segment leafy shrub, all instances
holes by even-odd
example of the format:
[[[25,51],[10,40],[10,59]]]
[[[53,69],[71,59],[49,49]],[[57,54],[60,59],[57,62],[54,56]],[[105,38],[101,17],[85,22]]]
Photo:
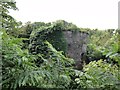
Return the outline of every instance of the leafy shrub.
[[[45,41],[46,47],[47,45],[49,49],[48,56],[49,54],[49,58],[47,59],[43,58],[41,54],[33,55],[28,52],[28,50],[23,50],[21,49],[22,45],[22,39],[12,37],[12,36],[7,35],[5,31],[3,29],[2,41],[3,39],[2,50],[2,73],[3,75],[2,80],[3,80],[0,84],[2,84],[3,88],[7,88],[12,89],[20,88],[24,86],[27,87],[33,87],[52,88],[67,88],[71,80],[70,75],[69,77],[72,66],[71,64],[75,62],[71,59],[66,58],[61,52],[59,52],[55,49],[52,46],[49,42]],[[39,58],[39,57],[44,61],[39,67],[36,65],[35,60]]]
[[[113,88],[115,90],[115,89],[119,89],[120,83],[120,78],[119,74],[120,74],[118,67],[116,65],[112,65],[107,63],[102,60],[98,60],[100,61],[93,61],[91,62],[83,68],[83,72],[79,71],[76,71],[76,76],[77,76],[79,77],[75,79],[76,83],[80,85],[77,86],[84,88],[99,88],[103,89],[107,88],[108,89]]]
[[[107,62],[115,64],[119,64],[120,66],[120,59],[119,46],[119,42],[118,44],[119,40],[119,34],[117,32],[120,30],[111,30],[101,31],[98,30],[94,31],[94,33],[91,31],[92,32],[90,36],[87,50],[87,56],[89,60],[90,61],[102,59],[106,59]],[[115,62],[117,63],[114,63]]]
[[[120,49],[119,45],[120,47],[119,42],[119,36],[118,38],[119,34],[117,32],[116,30],[116,32],[109,41],[110,45],[109,43],[109,47],[108,45],[107,48],[103,48],[103,51],[101,51],[103,54],[104,55],[108,58],[109,58],[111,62],[116,62],[116,64],[120,66],[120,56],[119,47]]]

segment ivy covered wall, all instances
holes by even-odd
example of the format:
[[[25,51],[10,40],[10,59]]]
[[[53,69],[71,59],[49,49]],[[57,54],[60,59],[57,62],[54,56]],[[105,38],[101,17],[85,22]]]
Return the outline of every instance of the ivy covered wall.
[[[80,29],[76,26],[70,23],[68,23],[64,21],[58,21],[54,23],[53,23],[48,26],[41,27],[37,28],[31,32],[30,39],[29,50],[32,54],[36,54],[40,53],[44,55],[44,57],[48,58],[47,57],[48,48],[46,47],[44,42],[47,41],[52,44],[55,49],[59,51],[62,51],[65,56],[68,57],[73,58],[75,61],[75,67],[78,69],[82,69],[82,65],[83,65],[81,58],[82,58],[82,53],[83,55],[86,51],[87,46],[86,45],[87,41],[88,33],[85,32]]]

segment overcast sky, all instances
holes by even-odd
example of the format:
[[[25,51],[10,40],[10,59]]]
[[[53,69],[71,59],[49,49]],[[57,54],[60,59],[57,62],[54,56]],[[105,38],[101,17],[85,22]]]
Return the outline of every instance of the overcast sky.
[[[10,11],[11,15],[16,19],[19,21],[21,21],[24,23],[28,21],[35,22],[35,21],[44,22],[50,22],[62,19],[77,25],[79,27],[86,28],[90,28],[106,29],[110,29],[112,28],[117,29],[118,27],[118,1],[120,1],[120,0],[16,0],[18,9],[19,7],[19,11]]]

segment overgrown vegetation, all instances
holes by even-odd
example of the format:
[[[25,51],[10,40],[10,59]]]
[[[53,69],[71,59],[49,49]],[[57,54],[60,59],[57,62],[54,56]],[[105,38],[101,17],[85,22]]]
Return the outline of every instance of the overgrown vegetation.
[[[2,8],[2,14],[1,12],[2,20],[2,28],[0,28],[0,38],[2,38],[2,44],[0,50],[2,53],[2,66],[2,81],[0,81],[0,86],[1,84],[3,89],[7,88],[13,90],[19,89],[30,88],[55,88],[74,89],[87,88],[85,89],[94,88],[99,88],[105,90],[111,89],[115,90],[119,90],[120,86],[120,71],[119,73],[120,65],[120,30],[115,30],[111,29],[102,31],[96,29],[94,30],[79,28],[77,26],[67,22],[63,20],[59,20],[55,22],[51,23],[38,22],[32,23],[28,22],[26,25],[22,25],[20,22],[16,22],[16,21],[13,17],[9,15],[9,13],[8,9],[12,9],[16,10],[17,9],[16,4],[15,2],[1,2],[0,0],[0,8]],[[83,60],[85,60],[83,70],[78,70],[74,69],[74,60],[65,56],[66,48],[66,42],[65,40],[62,32],[63,30],[67,30],[74,31],[78,30],[80,32],[84,32],[89,34],[89,38],[87,46],[87,54],[86,52]]]

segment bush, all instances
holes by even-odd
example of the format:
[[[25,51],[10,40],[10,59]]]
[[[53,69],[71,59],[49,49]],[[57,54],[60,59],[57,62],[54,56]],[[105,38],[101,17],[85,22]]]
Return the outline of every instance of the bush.
[[[79,77],[75,79],[75,82],[80,85],[77,86],[79,86],[78,88],[82,87],[83,88],[99,88],[103,89],[107,88],[108,89],[113,88],[114,90],[117,89],[119,90],[120,82],[120,78],[119,74],[120,74],[118,67],[116,65],[112,65],[107,63],[102,60],[98,60],[100,61],[93,61],[91,62],[83,68],[83,72],[79,71],[76,72],[76,76],[77,76]]]
[[[2,72],[3,78],[2,76],[2,81],[0,84],[4,87],[2,88],[15,89],[23,87],[31,87],[48,88],[67,88],[71,80],[70,76],[69,76],[72,69],[72,63],[74,63],[75,62],[71,59],[67,58],[55,49],[52,46],[48,41],[44,42],[49,50],[48,53],[49,58],[46,59],[41,56],[43,55],[39,54],[33,55],[29,53],[27,49],[26,50],[22,50],[21,48],[23,44],[22,41],[22,39],[12,37],[12,36],[7,35],[5,31],[3,30],[2,38],[3,42],[2,47]],[[41,60],[45,61],[38,67],[35,62],[37,59],[41,61]],[[42,57],[39,59],[37,58]]]

